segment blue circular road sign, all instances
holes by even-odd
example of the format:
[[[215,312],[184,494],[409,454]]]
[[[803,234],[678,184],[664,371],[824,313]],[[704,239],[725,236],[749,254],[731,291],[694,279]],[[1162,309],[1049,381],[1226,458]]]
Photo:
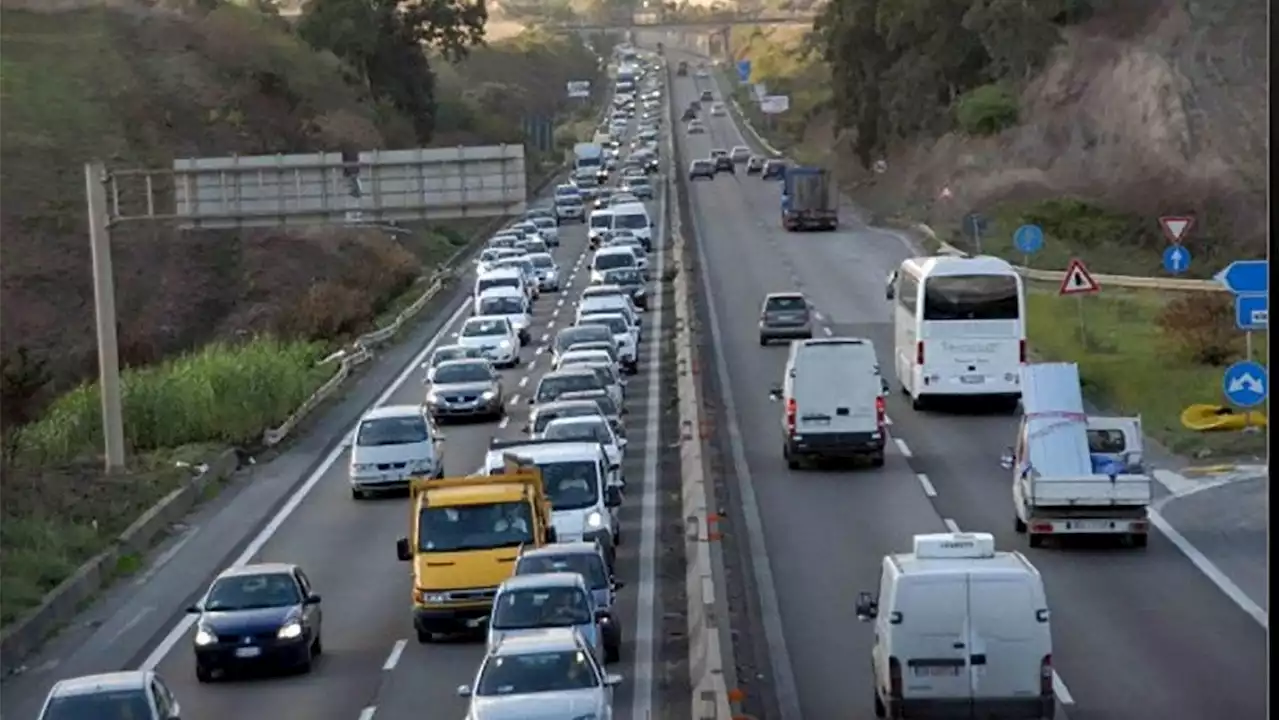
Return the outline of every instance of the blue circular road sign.
[[[1185,246],[1179,245],[1170,245],[1163,251],[1163,266],[1165,270],[1171,274],[1177,275],[1186,272],[1189,266],[1191,259],[1191,255],[1189,251]]]
[[[1240,407],[1254,407],[1266,401],[1268,393],[1266,369],[1259,363],[1251,361],[1240,361],[1227,368],[1223,377],[1223,389],[1225,397],[1233,404]]]
[[[1013,235],[1013,240],[1016,248],[1024,254],[1032,254],[1039,251],[1043,246],[1044,239],[1042,230],[1039,226],[1030,224],[1019,226]]]

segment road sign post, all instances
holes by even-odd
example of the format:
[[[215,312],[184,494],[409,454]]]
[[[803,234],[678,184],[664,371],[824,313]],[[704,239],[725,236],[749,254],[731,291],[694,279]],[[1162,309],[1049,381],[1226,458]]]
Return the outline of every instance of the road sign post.
[[[1060,296],[1074,295],[1076,297],[1077,311],[1082,348],[1087,350],[1089,345],[1083,302],[1083,295],[1098,293],[1101,288],[1089,272],[1082,261],[1078,259],[1072,259],[1065,272],[1060,288]]]
[[[1215,279],[1235,295],[1235,320],[1237,328],[1245,332],[1246,360],[1231,367],[1224,376],[1224,391],[1232,402],[1243,407],[1250,407],[1266,400],[1266,368],[1253,361],[1253,346],[1252,335],[1254,331],[1266,331],[1269,327],[1269,302],[1268,269],[1266,260],[1238,261],[1233,262],[1216,275]],[[1248,378],[1261,378],[1262,398],[1256,402],[1249,403],[1249,392],[1240,388],[1253,387]],[[1232,397],[1232,384],[1237,388],[1236,397]],[[1249,372],[1244,372],[1240,366],[1250,365]],[[1250,428],[1249,418],[1246,414],[1246,428]],[[1243,397],[1247,402],[1239,402],[1238,397]]]
[[[982,238],[988,226],[988,221],[986,217],[980,213],[972,212],[964,216],[962,223],[962,231],[964,235],[972,239],[976,254],[982,254]]]
[[[1194,216],[1165,216],[1160,218],[1160,225],[1163,232],[1170,244],[1177,245],[1181,245],[1194,224]]]
[[[738,60],[736,67],[739,79],[741,83],[749,83],[751,78],[752,64],[749,59]]]

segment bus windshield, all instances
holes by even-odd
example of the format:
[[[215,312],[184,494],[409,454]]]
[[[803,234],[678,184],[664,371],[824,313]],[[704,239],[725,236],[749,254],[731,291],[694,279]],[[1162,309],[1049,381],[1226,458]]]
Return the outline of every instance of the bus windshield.
[[[1017,320],[1019,316],[1019,296],[1017,279],[1009,275],[954,275],[928,277],[924,284],[923,321],[968,320]]]

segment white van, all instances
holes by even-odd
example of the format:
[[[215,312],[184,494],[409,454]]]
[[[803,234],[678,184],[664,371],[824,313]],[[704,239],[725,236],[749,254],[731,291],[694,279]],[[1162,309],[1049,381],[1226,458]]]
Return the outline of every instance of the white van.
[[[1016,270],[1003,259],[988,256],[968,257],[942,256],[906,259],[888,278],[885,298],[895,301],[893,313],[895,341],[894,370],[904,392],[911,397],[914,409],[922,409],[933,396],[995,397],[1003,399],[1014,409],[1021,396],[1020,371],[1027,354],[1025,324],[1026,310],[1023,280]]]
[[[612,214],[611,230],[629,230],[642,244],[646,252],[652,251],[652,230],[654,225],[643,203],[638,202],[615,205],[609,209]]]
[[[611,229],[613,212],[612,209],[598,209],[591,212],[588,218],[587,225],[587,233],[589,244],[593,247],[598,247],[602,241],[603,235]]]
[[[993,535],[986,533],[940,533],[914,536],[912,553],[884,556],[878,598],[864,591],[857,596],[856,611],[860,621],[874,621],[876,642],[871,652],[876,717],[989,718],[996,720],[1051,720],[1055,715],[1050,617],[1041,575],[1024,556],[1016,552],[996,552]]]
[[[525,281],[524,274],[519,268],[511,267],[496,267],[477,276],[473,290],[473,298],[478,298],[487,290],[507,287],[515,289],[527,297],[531,295]]]
[[[769,394],[773,400],[785,402],[782,423],[783,454],[791,470],[801,469],[804,459],[841,459],[864,457],[875,467],[883,466],[885,459],[885,402],[886,384],[881,375],[874,345],[869,339],[849,337],[828,338],[792,341],[784,372],[783,384],[772,389]]]

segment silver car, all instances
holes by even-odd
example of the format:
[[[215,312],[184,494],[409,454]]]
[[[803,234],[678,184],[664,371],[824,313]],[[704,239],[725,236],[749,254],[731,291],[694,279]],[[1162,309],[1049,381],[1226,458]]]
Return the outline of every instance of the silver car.
[[[504,393],[501,379],[490,361],[483,359],[464,359],[445,362],[437,366],[425,397],[427,407],[433,419],[438,421],[448,418],[483,418],[500,419],[504,414]]]
[[[560,268],[550,253],[535,253],[527,256],[537,273],[538,281],[541,291],[556,292],[561,289]]]
[[[759,323],[759,342],[762,347],[774,340],[790,340],[807,339],[812,337],[812,317],[809,304],[804,295],[797,293],[774,293],[766,296],[761,307]]]
[[[622,675],[608,674],[580,634],[572,628],[548,628],[503,639],[488,650],[472,684],[457,688],[460,696],[470,698],[467,720],[529,720],[533,718],[593,718],[597,720],[613,720],[613,689],[622,682]]]
[[[430,385],[436,368],[442,363],[453,360],[468,359],[481,359],[485,357],[484,352],[479,348],[454,344],[439,346],[433,351],[428,360],[419,367],[424,370],[423,383]]]
[[[154,672],[138,670],[98,674],[59,680],[50,690],[39,716],[39,720],[57,720],[63,718],[131,718],[135,720],[179,720],[181,711],[178,701],[166,683]]]
[[[489,620],[488,647],[496,647],[503,639],[553,627],[573,628],[582,636],[599,662],[604,662],[603,634],[599,625],[603,608],[597,608],[593,596],[582,575],[572,572],[554,572],[513,577],[505,581],[498,587]]]

